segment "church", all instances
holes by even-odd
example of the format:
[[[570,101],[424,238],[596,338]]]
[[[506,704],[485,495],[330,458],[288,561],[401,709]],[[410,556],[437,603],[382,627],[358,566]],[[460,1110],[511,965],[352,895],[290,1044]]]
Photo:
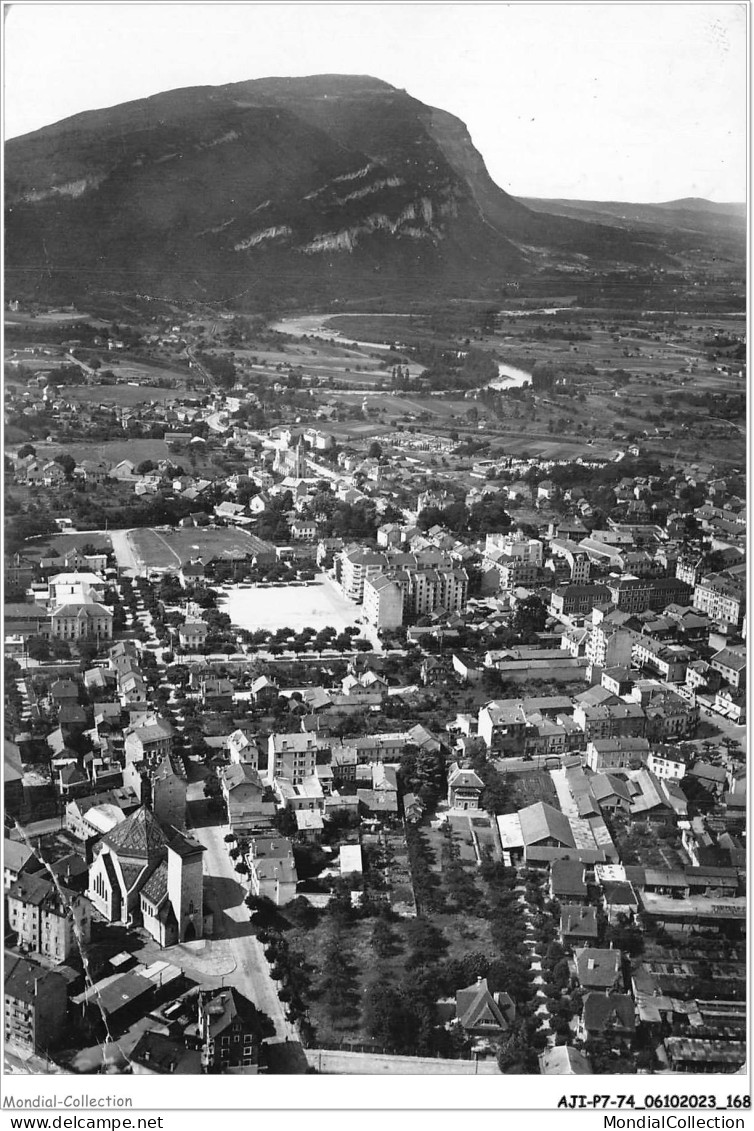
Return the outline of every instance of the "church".
[[[87,897],[108,922],[142,927],[163,947],[202,938],[210,925],[209,917],[205,917],[203,903],[203,846],[172,826],[160,823],[149,808],[143,806],[103,837],[94,849],[95,855],[89,870]]]
[[[284,476],[300,479],[307,478],[307,456],[303,438],[299,437],[296,447],[288,446],[286,442],[287,437],[283,437],[280,445],[276,450],[273,468],[275,472]]]

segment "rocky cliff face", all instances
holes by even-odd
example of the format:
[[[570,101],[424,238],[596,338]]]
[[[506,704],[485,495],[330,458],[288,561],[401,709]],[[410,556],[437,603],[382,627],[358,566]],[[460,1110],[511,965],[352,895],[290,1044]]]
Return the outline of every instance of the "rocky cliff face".
[[[531,211],[494,185],[462,122],[380,81],[362,76],[318,76],[307,79],[266,79],[215,88],[191,88],[76,116],[6,144],[6,282],[14,293],[75,298],[108,290],[251,304],[274,294],[302,299],[388,292],[456,294],[497,286],[529,270],[546,255],[574,262],[586,253],[644,261],[652,252],[622,231]]]

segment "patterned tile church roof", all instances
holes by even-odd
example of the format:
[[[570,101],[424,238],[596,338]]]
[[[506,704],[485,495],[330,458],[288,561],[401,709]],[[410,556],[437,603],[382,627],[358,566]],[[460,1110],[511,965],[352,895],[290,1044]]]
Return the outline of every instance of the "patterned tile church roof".
[[[148,808],[142,806],[102,839],[118,855],[147,861],[160,854],[167,844],[167,838],[154,815]]]

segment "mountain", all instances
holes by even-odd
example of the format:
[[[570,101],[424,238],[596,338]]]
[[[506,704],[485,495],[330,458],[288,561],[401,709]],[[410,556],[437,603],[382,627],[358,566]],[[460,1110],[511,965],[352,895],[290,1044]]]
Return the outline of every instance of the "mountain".
[[[298,301],[356,295],[435,294],[468,296],[549,267],[583,268],[586,263],[665,264],[669,257],[654,229],[638,234],[618,221],[544,212],[506,194],[492,180],[462,121],[372,77],[323,75],[306,78],[269,78],[216,87],[187,88],[76,116],[6,143],[6,287],[11,294],[60,299],[111,293],[256,304],[283,297]]]
[[[673,254],[677,256],[689,251],[705,251],[714,256],[723,256],[737,263],[744,269],[746,242],[746,203],[719,203],[700,198],[689,198],[657,203],[640,203],[551,199],[519,198],[529,209],[566,218],[578,218],[594,223],[618,226],[657,241],[661,245],[669,240]]]

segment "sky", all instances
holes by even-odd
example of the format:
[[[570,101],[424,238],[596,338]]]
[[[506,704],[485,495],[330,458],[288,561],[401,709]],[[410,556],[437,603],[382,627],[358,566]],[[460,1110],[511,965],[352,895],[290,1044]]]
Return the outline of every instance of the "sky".
[[[693,195],[723,202],[745,200],[747,160],[747,9],[743,3],[364,3],[132,3],[4,3],[4,130],[7,139],[79,113],[185,86],[214,85],[273,75],[370,74],[406,90],[415,97],[463,119],[495,182],[513,195],[601,200],[660,201]]]

